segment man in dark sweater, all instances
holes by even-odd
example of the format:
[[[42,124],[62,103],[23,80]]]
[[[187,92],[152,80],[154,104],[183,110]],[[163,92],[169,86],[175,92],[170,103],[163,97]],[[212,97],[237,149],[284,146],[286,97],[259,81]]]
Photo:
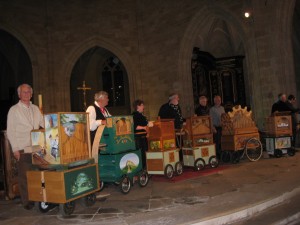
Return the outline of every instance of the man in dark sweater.
[[[180,106],[179,105],[179,95],[176,93],[174,93],[169,96],[169,102],[162,105],[160,108],[158,115],[161,119],[174,119],[174,123],[175,129],[181,129],[185,120],[182,115]]]
[[[281,112],[290,111],[290,109],[287,104],[286,105],[287,99],[286,94],[282,93],[281,92],[278,96],[278,101],[276,102],[272,105],[272,109],[271,113],[277,112]]]
[[[199,106],[196,108],[195,113],[198,116],[205,116],[209,115],[209,108],[207,104],[207,100],[206,96],[202,95],[199,98]]]
[[[291,112],[292,123],[293,137],[292,146],[295,147],[295,144],[297,132],[297,122],[298,124],[297,116],[298,112],[299,114],[300,109],[295,107],[296,101],[296,97],[293,95],[289,95],[286,103],[288,107],[290,112]]]

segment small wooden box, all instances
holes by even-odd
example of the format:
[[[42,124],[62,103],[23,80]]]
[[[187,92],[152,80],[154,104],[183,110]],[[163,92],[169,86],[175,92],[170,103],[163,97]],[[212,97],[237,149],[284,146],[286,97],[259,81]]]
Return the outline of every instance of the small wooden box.
[[[99,185],[98,164],[92,164],[90,165],[82,166],[77,168],[63,171],[28,171],[27,174],[28,196],[30,201],[44,202],[55,203],[65,203],[95,192],[99,189]]]
[[[173,149],[175,150],[170,150],[162,152],[146,152],[147,172],[150,174],[159,174],[163,175],[164,173],[165,168],[169,163],[173,168],[175,171],[175,165],[178,161],[179,163],[179,149]]]
[[[162,140],[171,139],[175,139],[175,135],[174,120],[166,119],[159,119],[153,123],[153,127],[149,127],[148,135],[148,139],[157,140],[164,139]]]
[[[267,117],[265,121],[265,128],[266,132],[268,135],[281,136],[288,135],[292,136],[292,127],[291,116],[289,115],[276,115],[268,117]]]
[[[259,134],[260,133],[250,133],[248,134],[244,134],[228,135],[224,136],[224,134],[221,138],[221,149],[224,150],[235,151],[244,149],[247,140],[251,138],[257,138],[258,140],[260,139]]]
[[[33,152],[33,156],[32,164],[65,164],[73,162],[90,158],[91,155],[90,136],[88,115],[87,113],[65,112],[58,112],[60,113],[44,114],[45,124],[45,130],[36,130],[32,132],[31,136],[33,145],[40,145],[44,142],[44,147],[40,148]]]
[[[195,135],[208,134],[212,133],[212,125],[210,116],[195,116],[187,118],[186,119],[186,125],[185,129],[187,130],[188,134],[193,136]]]

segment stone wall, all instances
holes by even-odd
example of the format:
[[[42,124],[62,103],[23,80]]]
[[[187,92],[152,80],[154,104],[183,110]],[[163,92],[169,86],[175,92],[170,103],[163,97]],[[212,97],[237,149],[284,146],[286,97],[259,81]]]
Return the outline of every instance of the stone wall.
[[[131,102],[138,97],[146,101],[146,115],[151,119],[155,119],[160,105],[166,101],[170,92],[179,92],[181,99],[181,105],[185,116],[192,116],[194,108],[192,96],[191,71],[191,57],[193,47],[198,47],[218,57],[223,57],[235,55],[245,55],[245,66],[247,97],[258,123],[262,127],[264,117],[269,114],[271,106],[279,92],[296,93],[295,76],[290,31],[292,27],[292,17],[295,0],[288,1],[280,0],[264,1],[256,0],[250,1],[206,0],[166,0],[162,1],[150,0],[113,0],[109,1],[95,0],[46,0],[42,1],[28,0],[11,0],[6,2],[0,1],[0,28],[10,33],[22,43],[32,61],[33,79],[35,92],[43,94],[44,112],[63,111],[70,111],[70,79],[72,70],[79,57],[86,51],[94,46],[98,46],[106,49],[118,56],[126,68],[129,80]],[[243,18],[243,11],[247,8],[251,8],[253,17],[248,19]]]

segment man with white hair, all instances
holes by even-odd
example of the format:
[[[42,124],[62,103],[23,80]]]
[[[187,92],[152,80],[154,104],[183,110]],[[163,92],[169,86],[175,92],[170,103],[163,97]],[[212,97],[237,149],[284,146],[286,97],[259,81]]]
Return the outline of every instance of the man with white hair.
[[[290,111],[290,109],[287,104],[287,99],[286,94],[282,93],[278,94],[278,101],[273,104],[272,107],[271,113],[278,112],[285,112]]]
[[[95,94],[94,99],[95,100],[93,105],[89,106],[86,111],[87,112],[89,113],[89,117],[91,136],[91,142],[93,145],[93,143],[98,126],[102,125],[106,125],[106,118],[111,116],[106,107],[107,106],[109,101],[108,94],[108,93],[104,91],[100,91]]]
[[[33,208],[34,204],[28,200],[27,180],[26,175],[26,171],[31,170],[32,164],[31,153],[24,153],[31,145],[31,131],[34,129],[39,129],[40,127],[44,127],[44,121],[43,116],[39,110],[38,106],[32,104],[30,100],[32,97],[33,91],[30,85],[26,84],[22,84],[17,89],[19,98],[19,102],[10,108],[7,119],[7,136],[12,148],[13,154],[17,161],[18,177],[18,182],[21,199],[23,205],[25,209],[29,209]]]
[[[185,120],[182,115],[180,106],[179,105],[179,95],[176,93],[171,93],[173,94],[169,95],[169,102],[162,105],[159,111],[158,116],[163,119],[174,119],[174,123],[175,129],[181,129],[185,121]]]
[[[221,119],[221,115],[225,113],[225,109],[224,108],[221,104],[222,104],[222,100],[220,95],[216,95],[215,97],[214,95],[214,106],[211,107],[209,112],[212,120],[213,128],[213,136],[214,142],[216,146],[216,152],[218,159],[220,159],[221,153],[221,138],[222,134]]]

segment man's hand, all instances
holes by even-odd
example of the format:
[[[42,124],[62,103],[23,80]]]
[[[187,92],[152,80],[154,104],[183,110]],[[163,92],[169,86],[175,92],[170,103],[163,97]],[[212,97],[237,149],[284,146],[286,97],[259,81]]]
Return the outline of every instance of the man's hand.
[[[213,133],[215,133],[216,135],[217,131],[216,128],[214,126],[212,127]]]
[[[17,161],[19,161],[20,157],[20,151],[14,151],[13,153],[15,158],[16,158]]]

